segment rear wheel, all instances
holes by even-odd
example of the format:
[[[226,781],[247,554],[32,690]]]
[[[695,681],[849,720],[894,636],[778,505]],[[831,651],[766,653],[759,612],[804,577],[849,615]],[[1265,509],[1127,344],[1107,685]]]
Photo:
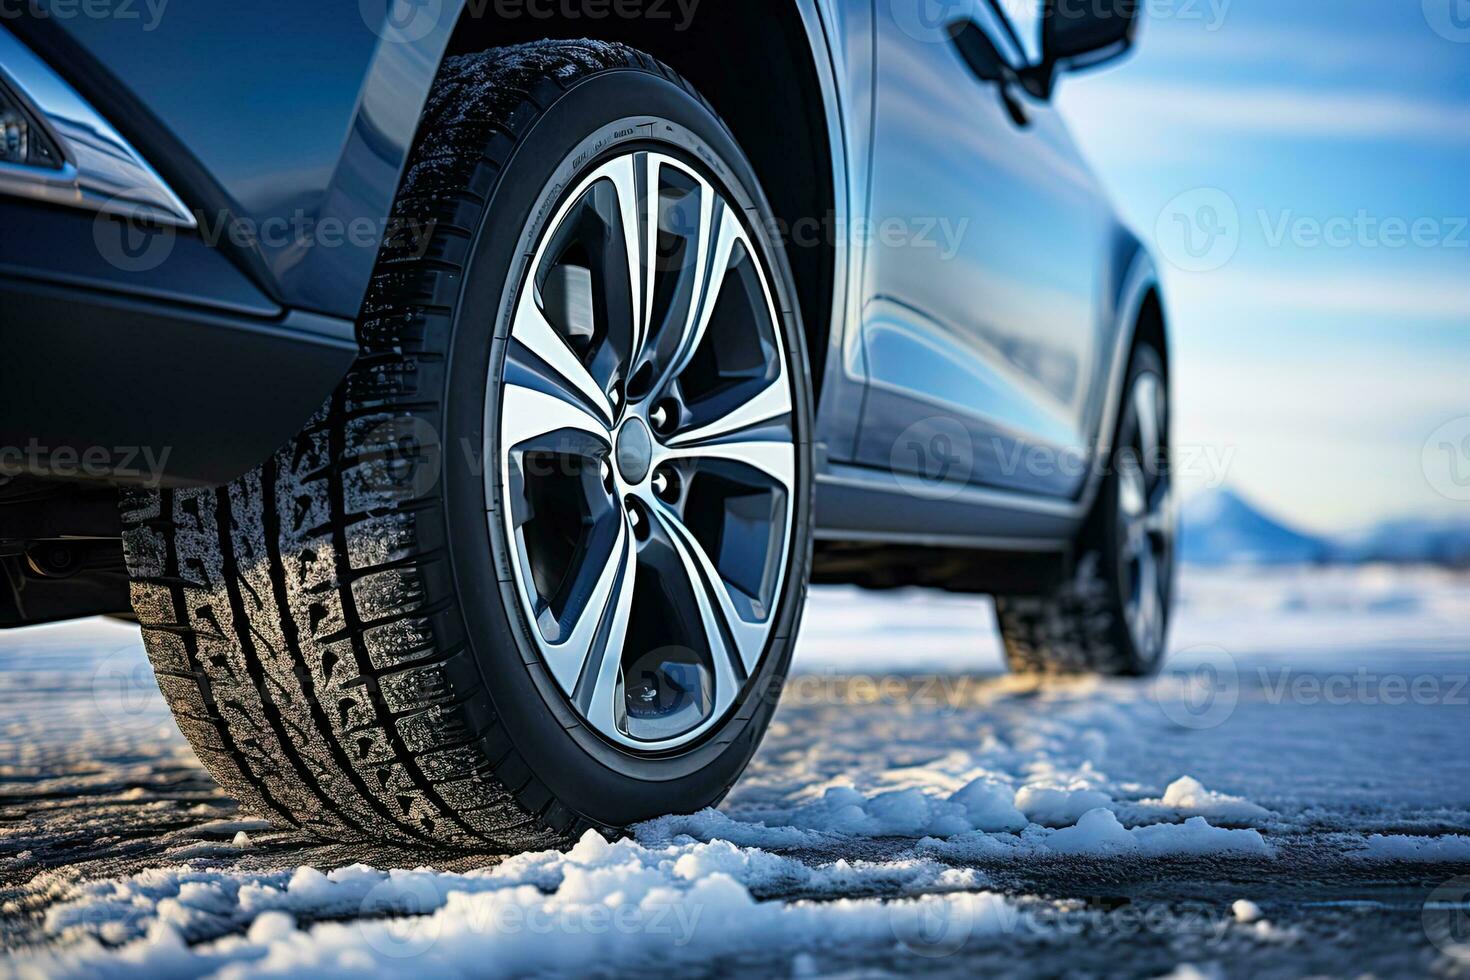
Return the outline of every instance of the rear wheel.
[[[1094,508],[1078,540],[1074,574],[1050,594],[1042,596],[1008,596],[996,598],[997,615],[1007,660],[1014,671],[1029,673],[1092,673],[1139,676],[1155,672],[1162,662],[1173,599],[1176,517],[1169,467],[1168,391],[1162,358],[1151,346],[1141,345],[1133,353],[1112,453]]]
[[[804,597],[810,553],[810,389],[788,268],[752,170],[710,107],[668,69],[619,45],[541,43],[449,60],[435,85],[359,329],[364,354],[329,404],[265,466],[222,489],[138,494],[124,504],[134,602],[160,683],[201,760],[249,809],[322,834],[512,848],[556,843],[590,825],[607,828],[715,803],[742,771],[771,717]]]

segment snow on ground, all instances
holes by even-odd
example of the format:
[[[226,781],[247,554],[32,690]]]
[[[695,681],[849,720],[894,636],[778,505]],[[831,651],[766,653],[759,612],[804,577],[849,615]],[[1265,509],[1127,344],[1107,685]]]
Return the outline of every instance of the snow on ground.
[[[516,855],[438,855],[307,841],[240,814],[205,776],[167,716],[131,627],[98,621],[0,636],[0,934],[14,951],[0,962],[0,976],[321,974],[631,973],[661,968],[796,974],[925,971],[1215,975],[1470,972],[1464,928],[1470,917],[1470,693],[1470,581],[1443,572],[1364,569],[1187,572],[1170,665],[1156,681],[1028,680],[1005,674],[988,601],[933,593],[813,590],[793,677],[770,733],[747,774],[719,809],[654,819],[620,842],[589,835],[568,850]]]

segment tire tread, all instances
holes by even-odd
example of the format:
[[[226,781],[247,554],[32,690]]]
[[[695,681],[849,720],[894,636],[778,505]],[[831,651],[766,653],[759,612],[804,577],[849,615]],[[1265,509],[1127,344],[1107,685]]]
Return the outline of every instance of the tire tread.
[[[360,356],[332,398],[265,465],[221,488],[125,491],[121,505],[133,603],[163,694],[206,768],[248,811],[326,838],[361,837],[440,847],[523,849],[561,844],[594,824],[555,797],[513,748],[468,651],[448,571],[446,518],[439,498],[420,488],[400,488],[381,478],[397,456],[401,432],[442,432],[439,403],[452,318],[474,234],[501,171],[539,114],[577,81],[606,70],[654,71],[709,106],[688,83],[651,58],[621,46],[588,42],[541,42],[446,59],[430,96],[357,328]]]

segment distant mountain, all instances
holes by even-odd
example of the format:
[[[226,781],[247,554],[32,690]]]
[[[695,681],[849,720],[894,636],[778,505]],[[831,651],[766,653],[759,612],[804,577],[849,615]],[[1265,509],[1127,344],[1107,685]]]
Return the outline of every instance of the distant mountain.
[[[1206,491],[1186,502],[1181,511],[1181,556],[1184,561],[1204,565],[1248,564],[1255,565],[1284,565],[1322,562],[1332,557],[1333,549],[1329,542],[1297,531],[1266,515],[1233,490],[1222,488]]]
[[[1341,537],[1335,543],[1332,558],[1337,561],[1357,563],[1382,562],[1395,564],[1424,563],[1458,567],[1470,567],[1470,519],[1434,518],[1409,518],[1386,521],[1366,531]]]
[[[1181,560],[1202,565],[1362,564],[1366,563],[1425,564],[1470,568],[1470,518],[1412,518],[1388,520],[1363,531],[1327,538],[1303,533],[1271,517],[1234,490],[1223,488],[1207,491],[1185,502],[1181,512]]]

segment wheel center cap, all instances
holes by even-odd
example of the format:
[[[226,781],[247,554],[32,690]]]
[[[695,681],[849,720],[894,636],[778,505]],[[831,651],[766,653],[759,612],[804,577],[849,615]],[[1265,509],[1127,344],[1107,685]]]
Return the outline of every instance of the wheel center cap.
[[[630,484],[637,484],[642,482],[648,474],[652,460],[652,438],[646,425],[638,417],[633,417],[623,424],[618,435],[616,445],[616,458],[618,469],[624,480]]]

